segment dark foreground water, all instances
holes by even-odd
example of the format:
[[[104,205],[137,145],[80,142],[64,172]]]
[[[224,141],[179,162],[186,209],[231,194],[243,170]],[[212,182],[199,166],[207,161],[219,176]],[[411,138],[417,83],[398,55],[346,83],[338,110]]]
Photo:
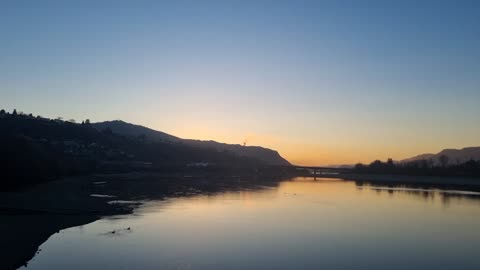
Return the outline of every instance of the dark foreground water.
[[[264,269],[480,269],[480,193],[449,190],[359,185],[354,182],[331,179],[296,178],[273,186],[252,190],[217,193],[213,195],[200,195],[148,202],[131,215],[105,218],[83,226],[66,229],[54,235],[40,247],[41,251],[23,269]]]

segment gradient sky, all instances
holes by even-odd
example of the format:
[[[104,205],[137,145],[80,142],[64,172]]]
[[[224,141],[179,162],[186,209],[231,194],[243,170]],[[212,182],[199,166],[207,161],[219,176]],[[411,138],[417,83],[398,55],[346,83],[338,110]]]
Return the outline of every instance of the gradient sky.
[[[185,138],[208,139],[231,143],[241,143],[246,139],[248,145],[260,145],[276,149],[292,163],[322,165],[363,162],[390,157],[400,159],[425,152],[437,152],[444,148],[455,148],[480,145],[480,1],[315,1],[109,1],[0,1],[0,107],[53,117],[81,120],[87,118],[96,121],[119,119],[143,125]]]

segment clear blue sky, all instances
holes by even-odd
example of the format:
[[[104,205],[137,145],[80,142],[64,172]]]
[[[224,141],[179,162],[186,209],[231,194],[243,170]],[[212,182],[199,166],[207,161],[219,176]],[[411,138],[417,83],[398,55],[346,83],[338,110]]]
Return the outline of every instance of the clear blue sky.
[[[292,162],[307,164],[349,163],[391,157],[398,159],[424,152],[435,152],[444,148],[480,145],[480,1],[164,1],[0,1],[0,107],[53,117],[82,119],[89,118],[94,121],[122,119],[188,138],[211,139],[233,143],[259,144],[277,149]]]

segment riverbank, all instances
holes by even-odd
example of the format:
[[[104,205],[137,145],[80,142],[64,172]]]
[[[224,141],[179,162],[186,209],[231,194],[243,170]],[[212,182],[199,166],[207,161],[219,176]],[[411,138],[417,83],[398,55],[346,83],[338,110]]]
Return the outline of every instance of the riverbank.
[[[107,198],[92,197],[90,191],[94,178],[84,177],[73,177],[32,186],[22,191],[0,193],[0,233],[2,240],[0,251],[2,258],[0,265],[0,269],[16,269],[31,260],[38,251],[40,245],[53,235],[66,228],[87,224],[95,221],[105,216],[132,212],[132,208],[108,204]]]

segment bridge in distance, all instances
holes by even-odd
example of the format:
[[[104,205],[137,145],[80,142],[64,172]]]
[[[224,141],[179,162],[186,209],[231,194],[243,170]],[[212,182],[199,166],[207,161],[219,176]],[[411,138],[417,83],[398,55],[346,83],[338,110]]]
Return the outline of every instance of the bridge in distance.
[[[289,170],[293,169],[302,172],[302,171],[306,173],[306,175],[316,176],[327,175],[331,175],[351,172],[354,168],[340,168],[336,167],[314,166],[306,166],[296,165],[293,165],[289,166],[281,166]]]

